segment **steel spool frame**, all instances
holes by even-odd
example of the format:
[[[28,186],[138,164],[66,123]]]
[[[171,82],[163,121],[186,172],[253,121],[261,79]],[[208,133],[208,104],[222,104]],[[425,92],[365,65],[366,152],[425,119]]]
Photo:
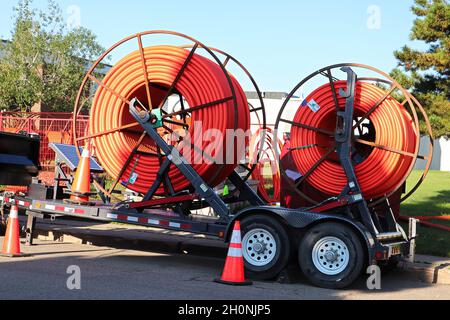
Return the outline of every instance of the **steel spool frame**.
[[[434,139],[430,122],[428,117],[423,107],[420,103],[409,91],[405,90],[406,93],[409,97],[415,108],[417,108],[422,116],[426,126],[427,134],[430,143],[427,155],[417,155],[417,160],[427,160],[421,176],[412,188],[402,197],[401,196],[400,202],[407,200],[420,186],[424,180],[430,169],[431,164],[433,157],[434,143]],[[376,83],[383,83],[392,86],[392,82],[390,82],[384,79],[372,78],[365,78],[363,77],[358,80],[365,81],[373,81]],[[402,104],[406,103],[407,99],[405,99]]]
[[[384,146],[378,145],[372,142],[359,139],[356,142],[364,144],[387,151],[412,157],[413,159],[408,169],[409,174],[405,179],[409,176],[416,163],[417,159],[422,159],[427,161],[425,168],[420,179],[410,191],[401,198],[401,202],[405,201],[421,184],[429,170],[432,161],[433,145],[433,139],[430,122],[423,108],[417,100],[395,80],[383,71],[367,65],[354,63],[342,63],[325,67],[310,74],[298,83],[287,96],[278,114],[275,126],[274,138],[276,138],[279,126],[281,122],[330,136],[330,133],[320,128],[312,127],[286,119],[283,116],[286,106],[297,91],[313,78],[320,76],[326,77],[333,91],[335,81],[346,80],[333,77],[332,70],[344,67],[357,68],[368,70],[380,74],[384,79],[368,77],[358,77],[358,81],[373,82],[377,84],[383,83],[389,85],[389,88],[381,99],[360,119],[356,121],[353,130],[357,128],[365,119],[369,119],[370,115],[396,90],[400,91],[404,99],[401,103],[413,118],[415,127],[418,133],[418,138],[415,147],[415,153],[410,153],[403,150],[397,150]],[[325,156],[318,160],[306,173],[302,173],[300,180],[294,184],[288,177],[285,169],[280,161],[280,171],[282,176],[287,180],[289,184],[298,195],[313,205],[319,205],[320,203],[314,200],[299,190],[299,187],[303,181],[307,180],[308,176],[333,152],[333,148],[329,148]],[[420,128],[416,108],[420,111],[426,124],[427,130],[431,141],[428,155],[419,155],[420,135]],[[376,199],[368,199],[368,207],[373,207],[384,201],[398,191],[405,181],[400,181],[392,191],[380,198]],[[337,98],[333,93],[335,106],[337,104]],[[301,147],[312,147],[310,146],[291,146],[291,148]]]
[[[214,47],[209,47],[210,50],[217,54],[221,55],[225,58],[222,63],[225,68],[227,67],[230,62],[232,62],[238,66],[241,69],[251,82],[254,88],[258,98],[260,105],[259,107],[255,108],[252,104],[248,102],[250,110],[250,115],[254,114],[258,122],[258,124],[265,134],[267,128],[266,121],[266,117],[265,106],[262,94],[256,81],[252,75],[244,65],[238,60],[234,57],[228,53],[222,50],[218,49]],[[251,176],[256,167],[259,160],[263,152],[264,143],[262,143],[258,151],[256,158],[256,162],[248,166],[241,164],[238,165],[243,169],[248,172],[242,180],[247,181]],[[188,49],[193,47],[192,45],[183,45],[180,47]],[[250,123],[251,128],[252,123]]]
[[[82,82],[75,101],[73,117],[73,131],[75,135],[74,143],[79,156],[81,156],[79,149],[81,140],[87,142],[96,137],[122,131],[134,126],[140,126],[137,122],[95,134],[81,137],[76,136],[76,129],[77,119],[86,103],[82,100],[88,81],[92,81],[104,89],[116,96],[126,104],[129,105],[130,101],[119,93],[110,88],[94,75],[94,71],[109,54],[123,44],[136,39],[141,59],[142,67],[142,74],[145,80],[146,91],[148,107],[149,111],[153,109],[150,96],[150,88],[152,85],[148,78],[146,63],[144,56],[144,48],[142,40],[144,36],[159,35],[166,35],[184,39],[192,42],[191,49],[182,66],[170,87],[164,89],[168,90],[164,98],[156,108],[161,108],[163,115],[163,122],[168,123],[175,123],[171,118],[181,114],[186,114],[224,102],[233,101],[234,115],[234,130],[237,130],[238,120],[238,106],[236,93],[231,79],[224,65],[214,52],[208,47],[194,38],[178,32],[163,30],[152,30],[138,33],[125,38],[115,44],[108,49],[96,60],[88,71]],[[171,94],[179,94],[176,90],[176,85],[193,56],[195,52],[198,48],[204,49],[220,67],[227,80],[231,95],[223,98],[196,106],[191,106],[187,109],[172,113],[167,113],[162,109]],[[97,180],[93,180],[94,186],[104,194],[119,201],[124,201],[114,195],[114,191],[126,169],[130,165],[133,158],[142,142],[145,133],[143,133],[136,146],[132,151],[117,177],[111,187],[107,191]],[[221,170],[217,170],[216,174],[211,177],[210,181],[216,179]],[[164,128],[170,132],[175,133],[168,126],[164,124]],[[198,147],[192,144],[193,149],[198,151]],[[226,152],[233,152],[230,147]],[[225,164],[223,164],[219,167],[222,169]],[[177,122],[178,126],[183,124]],[[159,156],[163,156],[159,151]]]
[[[280,149],[281,151],[283,146],[279,138],[277,141],[272,141],[273,137],[273,130],[269,128],[265,128],[260,134],[254,136],[255,141],[250,141],[250,147],[254,143],[259,143],[264,145],[262,152],[258,154],[258,162],[256,165],[265,163],[265,159],[271,163],[272,178],[275,179],[275,177],[279,172],[279,161],[278,157]],[[274,196],[271,202],[265,196],[260,193],[260,196],[264,199],[269,203],[276,203],[277,201],[275,196],[277,192],[275,187],[276,183],[274,183]],[[274,161],[276,168],[276,173],[273,167],[271,161]],[[280,191],[280,183],[278,180],[278,194]],[[260,159],[264,156],[267,157],[264,159]],[[271,160],[271,156],[273,156],[273,160]],[[259,151],[262,148],[258,148]],[[268,195],[267,193],[267,197],[271,197]],[[255,139],[259,138],[259,140]]]

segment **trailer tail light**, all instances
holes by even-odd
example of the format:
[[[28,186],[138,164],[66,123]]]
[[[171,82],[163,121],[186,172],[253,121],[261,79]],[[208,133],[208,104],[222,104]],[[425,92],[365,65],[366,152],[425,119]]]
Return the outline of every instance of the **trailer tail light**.
[[[387,258],[387,252],[383,251],[376,251],[375,254],[375,259],[378,260],[386,260]]]

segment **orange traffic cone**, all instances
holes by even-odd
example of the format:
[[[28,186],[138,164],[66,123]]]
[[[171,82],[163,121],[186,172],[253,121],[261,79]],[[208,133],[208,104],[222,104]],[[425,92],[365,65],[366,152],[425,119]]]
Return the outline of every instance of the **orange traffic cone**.
[[[234,225],[233,231],[226,260],[223,272],[221,278],[214,281],[224,284],[237,285],[251,285],[253,282],[245,280],[244,269],[244,264],[241,239],[240,222],[236,221]]]
[[[1,255],[11,257],[19,257],[24,255],[20,251],[19,219],[18,216],[18,207],[15,205],[13,205],[10,211],[8,220],[6,233],[5,236]]]
[[[72,184],[70,201],[77,202],[89,202],[90,184],[90,154],[89,145],[86,145],[83,151],[77,167],[74,179]]]

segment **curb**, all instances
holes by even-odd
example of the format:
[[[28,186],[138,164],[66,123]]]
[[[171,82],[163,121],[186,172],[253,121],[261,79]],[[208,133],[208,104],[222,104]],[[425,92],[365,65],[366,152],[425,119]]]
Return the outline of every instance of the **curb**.
[[[450,285],[450,263],[441,263],[443,264],[435,263],[417,262],[413,263],[404,261],[400,261],[397,267],[408,273],[412,276],[426,283],[433,284],[445,284]]]

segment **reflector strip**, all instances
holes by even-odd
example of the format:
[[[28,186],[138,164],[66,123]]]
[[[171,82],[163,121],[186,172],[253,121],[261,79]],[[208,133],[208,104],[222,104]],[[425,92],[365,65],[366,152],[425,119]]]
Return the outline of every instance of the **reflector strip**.
[[[47,210],[65,212],[65,213],[74,214],[84,214],[85,212],[85,210],[84,209],[69,207],[62,206],[60,205],[56,205],[46,204],[44,208]]]
[[[162,226],[180,229],[191,229],[193,225],[187,224],[183,224],[176,222],[172,222],[164,220],[150,219],[144,217],[140,217],[128,216],[123,214],[119,214],[107,213],[106,217],[110,219],[130,222],[143,224],[145,225]]]
[[[0,202],[2,199],[5,203],[9,203],[18,205],[24,207],[30,207],[30,202],[22,201],[24,200],[17,200],[12,198],[6,197],[1,196],[0,198]]]
[[[75,213],[75,209],[73,208],[65,207],[64,210],[64,212],[71,213]]]
[[[180,223],[178,223],[170,222],[169,225],[170,227],[179,228],[181,227]]]
[[[116,220],[118,218],[116,214],[108,213],[107,215],[107,219],[108,218]]]
[[[232,236],[231,239],[231,241],[229,242],[234,243],[241,243],[241,232],[238,230],[233,230]]]
[[[127,221],[134,222],[138,222],[138,217],[128,216],[127,219]]]
[[[242,254],[242,249],[234,248],[230,246],[229,250],[228,251],[228,257],[240,257],[244,256]]]
[[[146,218],[140,217],[138,220],[139,223],[143,224],[147,224],[148,223],[148,219]]]

